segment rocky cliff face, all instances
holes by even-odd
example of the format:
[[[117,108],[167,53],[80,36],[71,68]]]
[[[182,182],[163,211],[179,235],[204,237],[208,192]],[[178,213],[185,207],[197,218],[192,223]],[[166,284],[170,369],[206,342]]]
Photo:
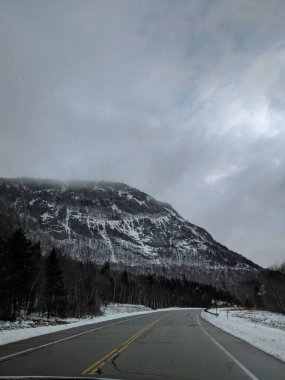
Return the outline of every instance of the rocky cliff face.
[[[225,282],[240,276],[250,277],[260,269],[256,264],[216,242],[208,232],[182,218],[170,205],[158,201],[146,194],[125,184],[108,182],[61,182],[25,179],[0,179],[0,216],[2,221],[11,220],[23,226],[31,238],[40,239],[44,250],[54,246],[61,248],[67,254],[79,260],[90,260],[100,264],[109,261],[115,266],[128,268],[138,272],[166,273],[179,276],[184,275],[206,283]]]

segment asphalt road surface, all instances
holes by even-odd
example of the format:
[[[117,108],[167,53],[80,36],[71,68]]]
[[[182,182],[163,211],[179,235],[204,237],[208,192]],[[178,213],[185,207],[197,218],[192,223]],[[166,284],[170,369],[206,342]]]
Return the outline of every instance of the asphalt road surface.
[[[225,379],[234,380],[285,380],[285,363],[282,362],[213,326],[199,317],[201,310],[192,310],[186,309],[177,311],[165,311],[124,318],[50,334],[6,345],[0,347],[0,376],[63,376],[100,378],[160,380],[167,379],[208,380],[221,380]]]

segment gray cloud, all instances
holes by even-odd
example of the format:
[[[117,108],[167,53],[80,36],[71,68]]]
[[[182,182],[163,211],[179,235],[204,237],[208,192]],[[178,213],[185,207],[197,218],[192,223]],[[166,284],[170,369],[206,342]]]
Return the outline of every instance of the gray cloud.
[[[0,175],[9,177],[20,176],[48,177],[63,179],[106,179],[128,183],[172,204],[183,216],[207,229],[218,240],[264,266],[284,260],[285,146],[284,132],[285,66],[285,28],[283,20],[285,4],[282,0],[190,1],[116,1],[6,1],[0,3]]]

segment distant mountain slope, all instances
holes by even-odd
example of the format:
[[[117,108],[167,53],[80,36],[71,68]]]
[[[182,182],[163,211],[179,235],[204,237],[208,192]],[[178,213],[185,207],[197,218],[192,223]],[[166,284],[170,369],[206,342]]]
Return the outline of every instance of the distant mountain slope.
[[[0,179],[0,217],[2,221],[13,220],[25,227],[30,237],[41,240],[43,248],[49,249],[52,245],[62,248],[65,253],[79,260],[89,260],[102,264],[107,260],[119,267],[127,267],[138,272],[168,273],[178,276],[186,275],[206,283],[218,283],[232,281],[240,276],[251,277],[259,268],[256,264],[216,242],[208,232],[182,218],[170,205],[158,201],[143,192],[121,183],[105,182],[62,182],[20,178],[18,179]]]

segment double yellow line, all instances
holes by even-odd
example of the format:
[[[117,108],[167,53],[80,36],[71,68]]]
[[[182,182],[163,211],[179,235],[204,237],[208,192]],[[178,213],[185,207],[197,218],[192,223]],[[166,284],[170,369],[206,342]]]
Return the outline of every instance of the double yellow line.
[[[82,375],[92,375],[98,372],[98,370],[115,358],[115,357],[123,351],[134,342],[147,333],[159,322],[163,319],[169,316],[174,313],[171,313],[156,320],[147,325],[141,330],[121,344],[121,345],[116,348],[99,360],[82,372]]]

